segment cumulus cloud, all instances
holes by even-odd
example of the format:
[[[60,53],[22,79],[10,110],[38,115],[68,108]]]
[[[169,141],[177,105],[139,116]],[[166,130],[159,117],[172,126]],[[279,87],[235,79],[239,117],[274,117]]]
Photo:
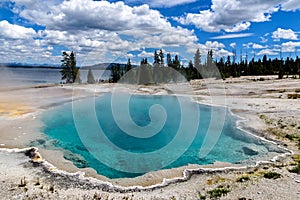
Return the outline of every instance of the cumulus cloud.
[[[126,5],[122,2],[111,3],[107,1],[77,0],[71,0],[69,1],[64,1],[60,4],[56,5],[49,5],[42,10],[40,8],[32,7],[27,7],[18,11],[20,16],[41,25],[53,30],[71,30],[75,31],[79,29],[82,30],[87,30],[96,29],[114,31],[119,31],[135,29],[150,29],[151,31],[155,31],[163,29],[167,26],[170,26],[169,22],[162,17],[158,11],[150,9],[148,5],[145,4],[140,6],[131,7]],[[39,0],[39,5],[43,4],[43,1]],[[22,6],[21,1],[20,4]]]
[[[139,56],[137,57],[144,58],[153,57],[154,53],[153,55],[153,52],[149,52],[143,51],[137,55]]]
[[[20,25],[12,24],[5,20],[0,21],[0,56],[2,62],[26,62],[29,60],[34,61],[37,63],[43,63],[46,59],[51,63],[53,57],[51,51],[53,50],[48,46],[43,46],[42,42],[38,39],[34,39],[38,35],[34,29],[21,26]]]
[[[261,43],[265,43],[268,42],[268,39],[264,37],[261,36],[260,39],[261,39]]]
[[[239,34],[227,34],[214,37],[211,37],[211,39],[231,39],[236,38],[249,37],[253,35],[253,33],[243,33]]]
[[[234,42],[235,43],[230,43],[230,47],[233,48],[237,47],[236,46],[236,43]]]
[[[300,9],[300,7],[299,0],[287,0],[283,2],[281,6],[282,7],[281,9],[285,11],[295,11]]]
[[[13,11],[18,15],[34,24],[38,24],[46,28],[38,32],[42,45],[63,45],[69,49],[76,50],[78,59],[86,54],[91,55],[90,51],[96,51],[99,55],[94,55],[94,59],[98,58],[98,62],[108,59],[104,56],[118,57],[122,56],[127,57],[127,52],[150,48],[177,47],[182,46],[188,48],[194,44],[198,39],[193,31],[180,27],[174,27],[167,19],[163,17],[159,11],[151,9],[148,5],[143,5],[130,7],[122,2],[111,3],[107,1],[79,0],[61,1],[63,0],[49,1],[38,0],[34,2],[27,0],[14,0],[15,3]],[[188,1],[174,1],[173,3],[180,4]]]
[[[51,46],[44,46],[43,42],[40,40],[35,40],[31,38],[25,40],[25,39],[19,40],[21,39],[15,40],[17,39],[10,40],[1,38],[0,41],[0,55],[2,62],[22,62],[27,63],[25,62],[44,63],[45,63],[46,60],[48,63],[58,63],[60,59],[60,58],[57,57],[52,55],[52,50],[53,50]]]
[[[252,48],[255,49],[263,49],[269,47],[267,46],[263,46],[259,44],[254,43],[253,45],[252,43]]]
[[[233,27],[223,29],[227,32],[238,32],[243,31],[249,29],[249,28],[251,24],[250,22],[244,22],[237,24],[233,25]]]
[[[205,44],[206,48],[209,49],[220,49],[225,48],[225,45],[222,43],[220,43],[216,41],[212,42],[213,41],[207,41]]]
[[[214,52],[214,56],[215,58],[219,58],[229,56],[233,56],[233,53],[229,51],[224,49],[220,49],[220,50]]]
[[[195,55],[196,49],[199,49],[203,59],[207,54],[209,50],[213,50],[213,56],[214,58],[218,58],[228,56],[232,56],[232,52],[229,51],[225,49],[227,47],[222,43],[220,43],[216,41],[207,41],[203,44],[201,43],[192,45],[190,49],[187,49],[188,52]]]
[[[290,29],[286,29],[278,28],[277,30],[272,33],[272,38],[275,40],[285,39],[290,40],[298,40],[298,36],[297,35],[294,31]]]
[[[152,7],[158,8],[161,7],[170,7],[186,4],[191,3],[196,1],[198,0],[150,0],[146,2]],[[128,0],[124,2],[130,2],[128,3],[136,2],[143,3],[146,1],[136,0]]]
[[[278,52],[276,52],[270,49],[264,49],[260,51],[257,53],[258,56],[263,55],[278,55]]]
[[[245,47],[249,49],[251,48],[256,49],[264,49],[269,47],[266,45],[265,46],[251,42],[250,42],[246,44],[243,44],[243,47]]]
[[[171,7],[180,5],[194,2],[197,0],[170,0],[172,1],[168,0],[153,0],[148,3],[153,7]]]
[[[270,20],[271,14],[278,11],[278,4],[283,0],[271,0],[267,1],[263,0],[250,1],[236,0],[212,0],[212,7],[208,10],[201,10],[198,14],[190,13],[187,14],[183,17],[177,18],[173,18],[183,24],[194,24],[198,28],[208,32],[219,32],[220,30],[224,30],[227,32],[238,32],[249,29],[251,22],[262,22]]]
[[[21,26],[13,24],[10,24],[8,21],[4,20],[2,21],[0,21],[0,35],[2,38],[11,39],[26,39],[34,37],[36,34],[35,30],[31,28],[28,28]]]
[[[295,52],[296,50],[296,48],[300,48],[300,42],[296,42],[288,41],[290,42],[282,43],[281,48],[282,52]]]
[[[54,30],[72,32],[84,31],[101,30],[113,32],[118,32],[123,34],[141,38],[146,36],[170,32],[180,39],[179,42],[186,36],[193,40],[196,40],[195,34],[193,37],[188,37],[194,33],[180,27],[174,27],[161,15],[159,11],[150,9],[148,5],[144,4],[145,5],[131,7],[121,2],[111,3],[107,1],[79,0],[72,0],[68,1],[63,1],[61,4],[55,5],[50,4],[42,11],[38,8],[27,7],[18,11],[20,16],[33,22],[43,26],[46,26],[48,30]],[[44,1],[40,0],[39,4],[44,4]],[[20,8],[24,5],[20,3]]]

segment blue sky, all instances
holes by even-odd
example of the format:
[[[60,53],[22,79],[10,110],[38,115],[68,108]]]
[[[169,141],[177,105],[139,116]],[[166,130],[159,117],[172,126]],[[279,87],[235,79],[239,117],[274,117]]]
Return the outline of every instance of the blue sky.
[[[0,0],[0,53],[1,63],[9,63],[13,62],[43,64],[59,64],[62,51],[75,51],[79,65],[87,65],[102,62],[126,62],[129,57],[135,63],[139,63],[142,58],[146,57],[151,61],[155,49],[162,49],[165,53],[169,52],[174,56],[179,53],[181,60],[184,64],[193,59],[195,51],[199,48],[204,62],[208,50],[212,49],[216,60],[222,57],[232,56],[235,49],[237,59],[248,57],[257,59],[265,55],[269,57],[294,57],[300,53],[300,7],[299,0],[255,0],[251,1],[239,0],[154,0],[147,1],[133,0],[118,1],[114,0],[106,1],[80,0],[55,0],[51,1],[35,0],[14,0],[8,1]]]

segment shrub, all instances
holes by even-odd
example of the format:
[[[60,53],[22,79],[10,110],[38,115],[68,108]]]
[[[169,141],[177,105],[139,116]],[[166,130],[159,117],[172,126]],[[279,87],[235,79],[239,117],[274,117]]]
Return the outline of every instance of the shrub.
[[[226,194],[230,192],[230,190],[222,187],[223,186],[219,187],[213,190],[208,191],[208,193],[210,196],[210,198],[220,198],[221,196],[225,196]]]
[[[289,171],[289,172],[294,173],[300,174],[300,155],[295,155],[293,158],[295,162],[297,162],[296,166],[290,170]]]
[[[296,138],[296,136],[292,134],[286,134],[285,137],[286,138],[290,140],[294,140],[292,139]]]
[[[281,174],[274,172],[265,172],[264,174],[264,178],[272,179],[276,179],[281,177]]]
[[[290,170],[289,171],[289,172],[294,173],[300,174],[300,163],[298,163],[297,166],[296,166]]]
[[[201,200],[205,200],[206,198],[206,196],[201,194],[202,193],[198,192],[198,199]]]

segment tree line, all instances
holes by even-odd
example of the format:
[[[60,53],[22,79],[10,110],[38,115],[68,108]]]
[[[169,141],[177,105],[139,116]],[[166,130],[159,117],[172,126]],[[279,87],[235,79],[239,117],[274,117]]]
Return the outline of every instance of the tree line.
[[[237,63],[235,55],[231,56],[227,56],[227,58],[213,59],[213,50],[208,50],[204,63],[200,62],[205,59],[201,58],[200,50],[198,48],[194,55],[194,61],[190,60],[187,66],[184,66],[179,59],[179,55],[175,55],[174,57],[169,53],[165,55],[161,48],[159,51],[154,50],[153,59],[153,63],[150,63],[146,57],[142,59],[139,67],[133,67],[129,58],[127,62],[123,68],[120,64],[115,64],[111,66],[111,76],[108,81],[113,83],[118,82],[137,84],[152,84],[174,82],[178,82],[188,80],[207,78],[212,77],[225,79],[229,77],[234,77],[256,75],[277,75],[280,80],[285,76],[292,75],[295,77],[300,76],[300,59],[297,55],[296,59],[290,57],[278,59],[279,58],[271,59],[264,55],[262,59],[255,60],[253,57],[250,61],[241,58]],[[75,53],[72,52],[69,54],[63,51],[62,68],[61,72],[62,78],[67,83],[81,82],[78,68],[76,66],[76,62]],[[87,80],[88,83],[95,83],[96,81],[91,70],[89,70]]]
[[[277,75],[280,80],[285,76],[292,75],[300,78],[300,59],[297,55],[295,59],[288,57],[284,60],[283,58],[279,59],[277,58],[273,59],[269,58],[265,54],[262,59],[255,60],[253,57],[250,61],[241,58],[240,62],[236,62],[235,55],[226,57],[226,59],[222,57],[217,60],[213,60],[213,51],[209,50],[206,56],[205,63],[200,62],[202,61],[200,51],[198,48],[194,56],[194,61],[190,60],[187,67],[181,64],[178,54],[173,59],[170,53],[167,53],[165,62],[165,57],[163,52],[161,49],[159,52],[155,51],[153,57],[153,62],[151,65],[146,58],[141,59],[140,67],[131,73],[130,77],[134,79],[130,81],[140,84],[151,83],[163,83],[172,81],[174,82],[181,81],[182,77],[183,77],[187,80],[207,78],[212,77],[225,79],[229,77],[234,77],[256,75]],[[111,82],[116,82],[127,73],[127,70],[115,67],[113,70]],[[121,81],[127,80],[126,75]]]

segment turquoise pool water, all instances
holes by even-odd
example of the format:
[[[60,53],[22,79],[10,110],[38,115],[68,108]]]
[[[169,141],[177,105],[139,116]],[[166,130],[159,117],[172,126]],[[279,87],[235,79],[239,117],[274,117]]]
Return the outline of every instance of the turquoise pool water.
[[[183,166],[189,164],[210,164],[216,161],[236,163],[262,156],[270,152],[270,145],[253,136],[247,134],[236,128],[236,118],[227,112],[224,124],[219,137],[215,138],[215,134],[208,135],[208,131],[212,118],[212,107],[195,103],[184,97],[166,96],[146,96],[132,95],[128,104],[121,101],[112,104],[112,93],[107,93],[98,97],[75,101],[76,104],[68,103],[54,108],[44,113],[42,119],[45,124],[44,132],[53,145],[67,150],[64,157],[71,160],[79,167],[92,167],[100,174],[110,178],[135,177],[150,171]],[[203,156],[198,155],[203,145],[204,138],[217,141],[208,155]],[[136,128],[127,120],[126,105],[130,113],[130,117],[134,123],[140,127],[141,136],[128,133],[128,130]],[[153,135],[142,135],[145,129],[156,131]],[[219,112],[225,112],[224,108],[215,108]],[[199,115],[199,120],[195,119],[195,110]],[[119,94],[116,99],[123,99],[123,94]],[[112,111],[112,105],[119,107]],[[93,122],[96,116],[97,126]],[[153,105],[161,105],[153,109]],[[193,130],[196,121],[197,128]],[[182,133],[177,132],[180,128]]]

